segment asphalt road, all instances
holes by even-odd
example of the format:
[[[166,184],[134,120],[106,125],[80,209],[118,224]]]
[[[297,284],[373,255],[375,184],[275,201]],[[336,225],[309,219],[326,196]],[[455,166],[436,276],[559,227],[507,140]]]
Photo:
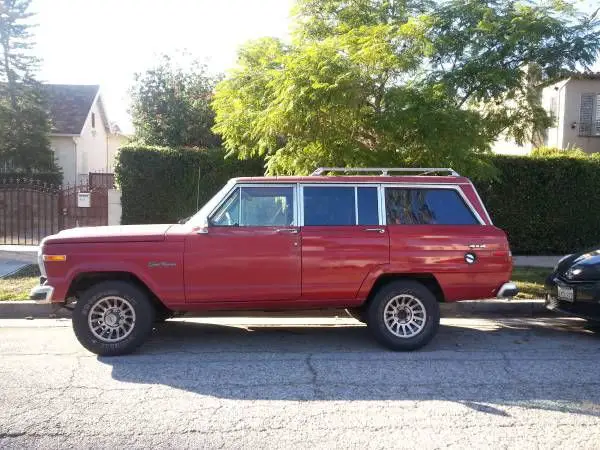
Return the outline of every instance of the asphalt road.
[[[600,445],[600,333],[592,333],[577,319],[445,319],[438,336],[424,351],[397,354],[382,349],[372,342],[365,327],[349,319],[312,321],[312,327],[294,325],[308,320],[287,320],[286,326],[277,326],[265,320],[235,318],[208,324],[195,321],[171,321],[156,331],[151,341],[134,356],[101,359],[83,350],[74,339],[68,320],[0,320],[0,448],[254,448],[483,448],[558,448],[597,449]]]

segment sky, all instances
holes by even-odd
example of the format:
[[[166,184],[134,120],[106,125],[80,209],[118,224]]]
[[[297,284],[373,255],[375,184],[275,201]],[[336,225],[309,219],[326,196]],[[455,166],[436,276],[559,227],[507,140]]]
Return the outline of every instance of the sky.
[[[31,9],[36,15],[33,20],[38,25],[35,30],[37,44],[36,52],[43,60],[38,78],[43,82],[70,84],[99,84],[110,120],[115,122],[128,134],[133,131],[128,113],[129,99],[127,92],[133,81],[134,74],[150,67],[157,61],[160,54],[184,51],[207,64],[213,72],[223,72],[235,64],[237,49],[248,40],[266,36],[287,38],[289,25],[289,12],[294,0],[33,0]],[[598,0],[578,0],[584,10],[590,11]],[[596,64],[595,70],[600,70],[600,64]]]
[[[288,32],[289,16],[292,0],[55,0],[34,0],[31,9],[35,14],[36,52],[43,60],[38,77],[42,82],[72,84],[99,84],[109,119],[117,123],[126,132],[133,132],[127,111],[129,104],[127,90],[132,83],[134,74],[152,66],[161,54],[184,50],[205,63],[215,72],[224,71],[235,64],[237,49],[247,40],[265,36],[286,37]]]

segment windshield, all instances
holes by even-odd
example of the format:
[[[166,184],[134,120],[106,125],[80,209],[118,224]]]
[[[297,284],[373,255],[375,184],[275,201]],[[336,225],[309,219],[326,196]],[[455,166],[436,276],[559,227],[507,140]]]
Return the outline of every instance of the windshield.
[[[232,179],[207,202],[201,209],[186,222],[186,224],[194,226],[206,226],[208,222],[208,216],[211,212],[231,189],[235,183],[235,179]]]

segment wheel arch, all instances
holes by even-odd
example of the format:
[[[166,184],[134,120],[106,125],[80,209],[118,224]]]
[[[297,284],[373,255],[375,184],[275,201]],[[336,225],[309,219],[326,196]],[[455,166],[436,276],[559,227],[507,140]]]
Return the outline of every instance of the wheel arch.
[[[442,288],[434,274],[430,273],[383,273],[374,281],[363,305],[367,305],[381,288],[391,282],[395,281],[410,280],[419,282],[429,289],[434,295],[439,303],[445,302],[445,296]]]
[[[76,275],[71,282],[67,292],[67,298],[77,298],[84,291],[99,283],[106,281],[122,281],[130,283],[134,285],[146,293],[156,308],[157,307],[167,308],[162,301],[149,286],[140,279],[137,275],[132,272],[124,271],[86,271]]]

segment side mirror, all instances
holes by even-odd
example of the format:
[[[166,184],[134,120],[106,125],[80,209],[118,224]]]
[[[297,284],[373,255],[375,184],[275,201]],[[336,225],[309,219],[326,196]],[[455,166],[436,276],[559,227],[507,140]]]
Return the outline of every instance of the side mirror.
[[[208,234],[209,232],[210,221],[206,221],[198,226],[198,229],[196,230],[196,234]]]

